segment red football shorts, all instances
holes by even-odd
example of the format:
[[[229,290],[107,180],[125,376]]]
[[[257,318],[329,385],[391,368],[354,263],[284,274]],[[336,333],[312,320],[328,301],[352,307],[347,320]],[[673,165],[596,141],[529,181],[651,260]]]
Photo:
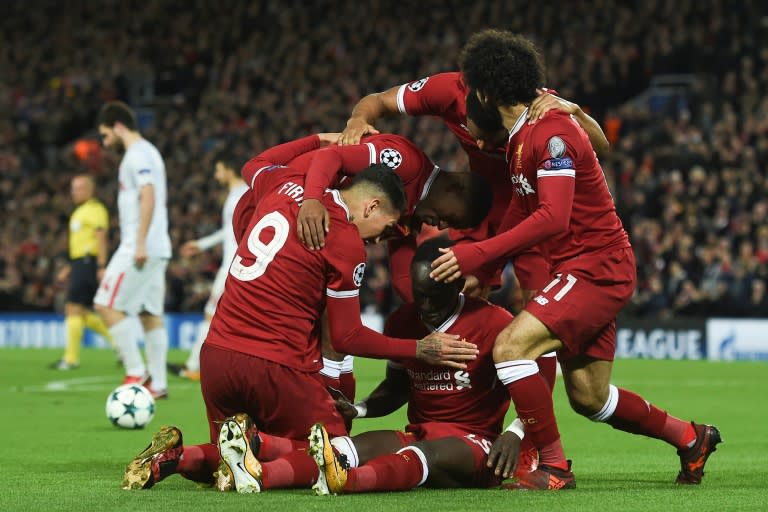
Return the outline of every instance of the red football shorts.
[[[200,359],[201,387],[208,418],[212,443],[216,443],[220,425],[216,423],[239,412],[245,412],[249,414],[259,429],[269,434],[297,440],[306,440],[312,425],[321,421],[332,437],[347,434],[343,419],[337,411],[333,401],[317,374],[303,372],[257,357],[220,348],[206,343],[202,347]]]
[[[489,488],[500,485],[501,479],[494,474],[493,469],[486,466],[489,452],[493,442],[483,434],[473,433],[460,425],[456,424],[440,422],[430,422],[426,423],[412,424],[407,425],[404,432],[396,432],[403,447],[414,444],[416,442],[434,440],[449,437],[455,437],[460,439],[471,449],[474,467],[472,482],[466,482],[467,487]]]
[[[636,284],[636,266],[632,248],[623,248],[602,254],[579,257],[560,264],[554,269],[551,281],[526,305],[525,310],[541,321],[563,342],[564,346],[557,354],[558,360],[566,361],[579,355],[586,355],[596,359],[610,361],[614,359],[616,344],[616,317],[632,297]]]

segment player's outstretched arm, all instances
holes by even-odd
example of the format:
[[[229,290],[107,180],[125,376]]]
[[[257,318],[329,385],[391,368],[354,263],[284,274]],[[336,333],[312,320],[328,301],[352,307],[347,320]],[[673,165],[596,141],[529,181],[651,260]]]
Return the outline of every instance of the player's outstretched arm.
[[[379,131],[371,124],[384,115],[396,114],[399,112],[397,106],[397,92],[400,86],[396,86],[385,91],[367,95],[358,102],[354,108],[348,121],[345,128],[338,139],[338,144],[343,145],[358,144],[363,135],[380,133]]]
[[[327,300],[327,308],[332,342],[334,350],[351,355],[383,359],[419,359],[433,365],[439,365],[462,369],[466,368],[466,362],[474,360],[479,352],[475,344],[458,339],[458,336],[442,333],[434,333],[420,340],[403,339],[386,336],[364,326],[361,321],[358,296],[338,297],[328,295]]]
[[[598,156],[605,156],[610,150],[610,144],[598,122],[593,118],[584,112],[578,104],[571,102],[560,97],[540,89],[537,89],[539,96],[534,100],[529,108],[528,117],[528,123],[533,124],[542,118],[549,110],[558,109],[572,115],[586,132],[594,149]]]

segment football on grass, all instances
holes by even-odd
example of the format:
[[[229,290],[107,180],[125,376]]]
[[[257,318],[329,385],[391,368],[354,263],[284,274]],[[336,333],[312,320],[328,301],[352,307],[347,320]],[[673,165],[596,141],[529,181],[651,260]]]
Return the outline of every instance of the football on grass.
[[[155,402],[150,392],[143,386],[136,384],[125,384],[118,387],[108,395],[106,403],[106,415],[113,425],[123,428],[130,429],[137,429],[142,428],[150,422],[154,416]]]

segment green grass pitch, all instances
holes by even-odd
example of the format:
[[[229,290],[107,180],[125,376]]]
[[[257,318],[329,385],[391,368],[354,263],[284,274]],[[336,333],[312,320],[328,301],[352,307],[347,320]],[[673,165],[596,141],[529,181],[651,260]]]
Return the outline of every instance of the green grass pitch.
[[[578,489],[559,493],[516,493],[498,490],[417,490],[406,493],[387,493],[319,498],[307,490],[270,491],[257,495],[220,494],[174,475],[148,491],[121,491],[120,482],[125,464],[147,445],[153,431],[163,423],[179,425],[188,444],[206,441],[207,424],[198,385],[171,376],[169,400],[159,402],[155,418],[145,430],[127,431],[114,428],[104,416],[105,397],[122,379],[111,352],[104,350],[84,350],[82,369],[68,372],[49,371],[45,366],[61,354],[56,350],[0,349],[0,400],[2,404],[0,463],[0,511],[55,511],[106,510],[115,511],[174,510],[199,512],[232,510],[287,511],[326,510],[331,512],[395,510],[420,511],[579,511],[648,510],[683,511],[768,510],[768,397],[768,363],[722,363],[677,361],[621,360],[615,365],[614,382],[637,392],[680,417],[715,424],[720,428],[725,441],[710,459],[702,486],[680,488],[672,484],[679,464],[674,449],[661,442],[625,434],[577,416],[569,409],[559,381],[554,397],[566,454],[573,459]],[[357,359],[358,396],[366,396],[383,373],[382,362]],[[356,425],[356,431],[401,428],[404,424],[403,410],[386,419],[361,419]],[[174,351],[168,359],[182,361],[184,355]]]

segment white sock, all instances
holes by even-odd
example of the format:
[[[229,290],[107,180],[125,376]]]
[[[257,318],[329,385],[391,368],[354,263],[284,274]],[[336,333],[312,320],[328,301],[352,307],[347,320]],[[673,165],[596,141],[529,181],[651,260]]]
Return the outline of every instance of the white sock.
[[[592,421],[599,422],[605,422],[615,413],[619,398],[619,393],[617,387],[611,384],[609,387],[609,394],[606,402],[601,409],[595,414],[589,417]]]
[[[167,370],[166,366],[168,347],[168,335],[164,326],[145,333],[145,350],[147,358],[147,365],[149,370],[149,374],[152,380],[151,385],[152,389],[156,391],[162,391],[167,389]]]
[[[320,374],[329,378],[334,379],[338,379],[340,375],[343,361],[334,361],[323,357],[323,368],[320,370]]]
[[[536,374],[539,370],[537,363],[533,360],[514,360],[495,364],[498,379],[506,386],[511,383]]]
[[[199,371],[200,363],[200,351],[209,331],[210,321],[205,319],[199,324],[196,341],[191,350],[185,365],[188,370],[195,371]]]
[[[346,436],[342,436],[331,439],[331,443],[340,454],[344,454],[346,456],[351,468],[355,468],[359,466],[359,456],[355,446],[350,437]]]
[[[146,368],[139,349],[137,328],[135,319],[131,317],[126,317],[121,320],[109,328],[109,331],[121,357],[125,370],[127,376],[138,377],[144,377],[146,373]]]
[[[342,361],[341,369],[341,373],[352,373],[354,368],[354,356],[350,355],[345,355]]]

